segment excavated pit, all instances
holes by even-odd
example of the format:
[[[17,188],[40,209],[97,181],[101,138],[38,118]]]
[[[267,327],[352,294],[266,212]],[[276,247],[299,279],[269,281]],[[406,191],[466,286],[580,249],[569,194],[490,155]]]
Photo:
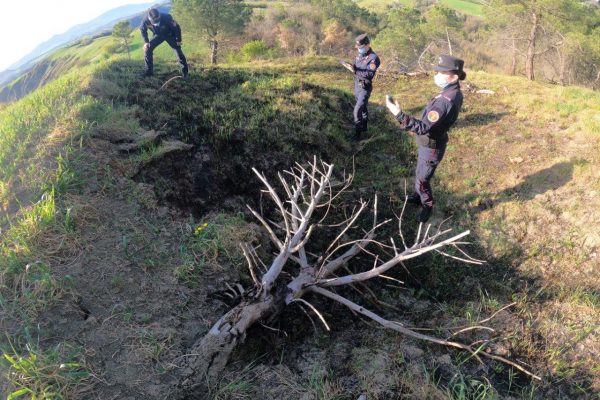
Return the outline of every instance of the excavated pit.
[[[247,152],[241,143],[238,147],[233,142],[227,155],[218,155],[214,150],[206,146],[195,146],[189,149],[173,152],[147,162],[133,177],[136,182],[152,185],[159,201],[166,205],[176,208],[195,217],[200,217],[212,211],[219,212],[238,212],[246,210],[246,204],[255,205],[260,199],[260,182],[251,170],[257,160],[241,153]],[[273,160],[262,160],[262,165],[268,165],[269,171],[274,171],[284,163]]]
[[[260,198],[261,184],[253,172],[252,167],[276,180],[276,173],[289,168],[296,162],[305,162],[315,156],[332,162],[333,156],[351,166],[351,149],[341,132],[350,131],[349,126],[332,126],[332,115],[341,113],[350,114],[347,94],[306,83],[295,83],[291,86],[277,87],[279,76],[276,72],[263,72],[209,68],[185,81],[176,80],[161,90],[161,86],[171,75],[158,73],[155,79],[149,80],[142,86],[131,87],[126,101],[137,108],[136,116],[144,130],[164,131],[161,141],[177,141],[193,147],[165,153],[160,152],[161,143],[155,143],[154,154],[140,164],[132,178],[138,182],[152,185],[160,202],[197,217],[212,211],[237,212],[246,210],[246,204],[256,205]],[[305,103],[312,103],[313,110],[299,109]],[[261,89],[264,84],[273,85],[272,90]],[[324,133],[326,126],[332,133]]]

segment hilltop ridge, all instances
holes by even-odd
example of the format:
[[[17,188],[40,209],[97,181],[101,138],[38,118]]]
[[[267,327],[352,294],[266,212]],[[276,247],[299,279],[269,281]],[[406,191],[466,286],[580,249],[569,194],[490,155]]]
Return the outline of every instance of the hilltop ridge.
[[[90,21],[72,27],[63,33],[55,35],[46,41],[39,44],[36,48],[3,71],[0,71],[0,102],[8,102],[19,98],[61,75],[65,71],[72,67],[68,59],[64,61],[64,66],[59,58],[54,60],[51,53],[64,46],[75,46],[84,39],[88,37],[87,44],[100,37],[110,35],[113,25],[122,20],[129,20],[132,27],[138,26],[146,10],[155,3],[149,2],[142,4],[125,5],[108,11]],[[158,8],[166,11],[171,7],[163,2],[158,4]],[[61,72],[55,72],[58,63]]]

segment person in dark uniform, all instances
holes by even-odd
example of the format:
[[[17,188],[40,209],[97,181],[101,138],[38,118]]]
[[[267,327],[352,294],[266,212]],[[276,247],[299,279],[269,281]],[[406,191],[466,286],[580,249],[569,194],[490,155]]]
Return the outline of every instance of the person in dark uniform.
[[[180,65],[183,79],[186,79],[188,75],[188,66],[185,56],[182,51],[181,46],[182,40],[181,29],[179,25],[170,14],[161,14],[157,9],[153,8],[148,11],[148,16],[142,20],[140,27],[141,35],[144,41],[145,66],[144,75],[150,77],[153,73],[153,50],[165,40],[176,54]],[[150,41],[148,37],[148,28],[153,32],[153,36]]]
[[[441,55],[437,64],[433,68],[437,72],[434,78],[435,84],[443,90],[431,99],[424,109],[420,120],[404,113],[400,108],[398,102],[386,96],[386,105],[400,123],[404,129],[414,133],[418,147],[418,158],[415,177],[415,192],[406,197],[408,202],[421,205],[422,209],[417,218],[418,222],[426,222],[430,217],[434,203],[430,181],[437,167],[443,158],[448,140],[448,131],[457,119],[463,102],[463,95],[461,91],[459,81],[466,79],[466,74],[463,70],[464,61],[449,55]]]
[[[346,63],[345,66],[354,73],[354,89],[356,100],[356,104],[354,108],[354,131],[356,139],[360,139],[362,133],[367,131],[368,115],[368,101],[373,88],[372,83],[377,70],[380,65],[380,59],[370,47],[370,40],[366,34],[360,34],[356,39],[355,46],[358,51],[358,55],[352,64]]]

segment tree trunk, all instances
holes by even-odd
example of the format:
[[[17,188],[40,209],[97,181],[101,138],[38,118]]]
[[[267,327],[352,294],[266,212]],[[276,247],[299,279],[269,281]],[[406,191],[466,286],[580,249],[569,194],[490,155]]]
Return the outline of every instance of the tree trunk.
[[[128,58],[129,59],[131,59],[130,55],[130,51],[128,41],[127,39],[123,40],[125,41],[125,47],[127,52]]]
[[[170,395],[169,400],[205,398],[201,395],[195,398],[195,394],[206,393],[208,384],[213,382],[223,370],[236,346],[244,341],[247,329],[256,322],[277,316],[284,307],[284,292],[276,296],[269,296],[265,299],[257,300],[253,302],[244,302],[235,307],[216,322],[206,335],[195,343],[190,355],[185,362],[186,366],[178,388]]]
[[[210,42],[211,50],[211,64],[217,64],[218,46],[218,42],[216,39],[212,39]]]
[[[528,45],[526,63],[526,75],[529,80],[534,80],[534,64],[535,48],[535,44],[539,22],[538,15],[534,12],[532,12],[532,25],[530,33],[528,40]]]
[[[512,61],[511,66],[510,73],[511,77],[516,75],[517,63],[517,53],[516,40],[513,36],[512,41]]]
[[[559,62],[559,84],[563,86],[565,85],[565,81],[566,63],[566,57],[563,57],[563,56],[559,48],[557,48],[557,55]]]

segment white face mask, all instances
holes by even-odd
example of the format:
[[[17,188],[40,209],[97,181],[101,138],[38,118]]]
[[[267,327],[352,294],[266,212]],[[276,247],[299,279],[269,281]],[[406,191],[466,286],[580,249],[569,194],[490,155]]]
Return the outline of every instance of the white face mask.
[[[448,78],[449,76],[444,74],[438,73],[434,76],[434,81],[436,85],[442,89],[444,89],[451,84],[448,82]]]

